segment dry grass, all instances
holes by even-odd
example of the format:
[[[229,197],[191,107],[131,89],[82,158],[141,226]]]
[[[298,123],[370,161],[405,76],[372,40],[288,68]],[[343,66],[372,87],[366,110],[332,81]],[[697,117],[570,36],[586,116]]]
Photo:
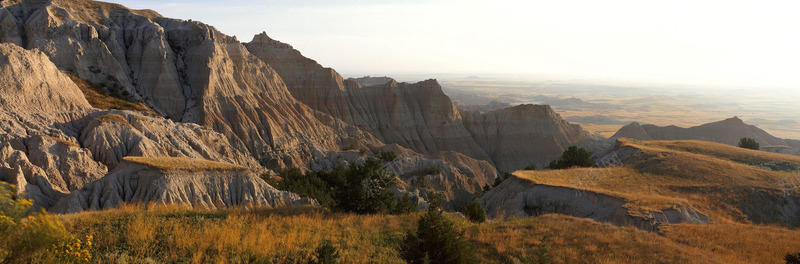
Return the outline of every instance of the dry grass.
[[[712,218],[716,222],[749,222],[752,217],[742,212],[741,207],[759,207],[766,203],[773,203],[777,201],[753,199],[756,197],[764,199],[760,194],[776,197],[784,194],[785,183],[799,176],[795,173],[765,170],[752,165],[768,162],[789,162],[800,161],[800,157],[750,150],[716,143],[697,141],[653,141],[641,142],[624,139],[621,145],[640,149],[639,153],[626,159],[624,167],[604,168],[579,168],[564,170],[540,171],[520,171],[513,173],[516,177],[541,184],[576,188],[610,195],[622,198],[629,202],[624,206],[636,213],[642,213],[670,208],[676,205],[690,206]],[[790,195],[800,195],[796,190]]]
[[[94,118],[97,120],[101,122],[108,123],[113,123],[122,125],[127,126],[133,128],[133,127],[128,121],[126,118],[120,115],[116,114],[107,114]]]
[[[752,165],[756,165],[769,162],[778,162],[782,161],[800,164],[800,156],[753,150],[712,142],[691,140],[665,141],[648,141],[640,142],[627,139],[623,139],[626,144],[644,146],[674,150],[706,155],[738,162]]]
[[[156,115],[156,112],[142,103],[135,103],[107,94],[101,85],[90,83],[70,73],[64,72],[80,89],[84,93],[85,97],[91,106],[100,109],[113,109],[134,111],[150,115]]]
[[[788,253],[800,252],[800,230],[769,226],[752,225],[732,223],[706,226],[683,224],[665,226],[661,231],[662,236],[670,240],[697,249],[716,253],[724,263],[783,263],[783,256]]]
[[[405,231],[414,228],[419,214],[395,215],[361,215],[334,213],[320,209],[304,207],[297,208],[202,211],[187,209],[176,206],[126,206],[118,209],[99,212],[88,212],[60,216],[67,229],[77,236],[91,235],[95,238],[93,255],[99,257],[95,262],[112,262],[149,259],[161,263],[240,263],[251,262],[274,263],[308,263],[322,239],[330,239],[340,252],[343,263],[403,263],[398,251]],[[509,263],[533,259],[536,250],[541,248],[541,239],[546,236],[544,243],[556,263],[777,263],[785,253],[800,251],[799,231],[779,227],[736,224],[716,225],[670,225],[665,227],[661,235],[629,227],[619,227],[590,220],[560,215],[544,215],[539,217],[519,218],[481,224],[474,224],[459,218],[450,217],[458,227],[463,229],[480,263]]]
[[[147,157],[127,156],[122,159],[125,161],[141,164],[163,170],[174,170],[197,171],[217,171],[240,170],[246,169],[245,167],[238,165],[201,159],[181,157]]]
[[[245,211],[237,209],[218,211],[197,211],[172,207],[150,209],[145,211],[133,206],[104,212],[91,212],[62,216],[64,223],[75,234],[94,234],[96,250],[105,253],[114,253],[137,259],[151,258],[162,263],[188,262],[193,263],[239,263],[252,261],[270,263],[308,263],[318,244],[325,239],[330,239],[339,250],[343,263],[402,263],[397,249],[404,230],[410,228],[417,215],[400,216],[337,214],[314,208],[254,209]]]
[[[75,147],[81,147],[77,143],[59,138],[54,137],[47,135],[43,135],[42,133],[42,137],[43,136],[50,139],[68,146]]]

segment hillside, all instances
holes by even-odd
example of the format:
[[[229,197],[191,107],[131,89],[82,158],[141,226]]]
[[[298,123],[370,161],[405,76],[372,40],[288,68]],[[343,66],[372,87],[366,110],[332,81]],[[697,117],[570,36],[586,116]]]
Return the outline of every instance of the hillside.
[[[766,150],[774,150],[787,154],[800,155],[800,140],[781,139],[771,135],[767,132],[755,126],[747,124],[737,117],[734,117],[720,121],[687,128],[672,126],[661,127],[649,124],[643,125],[635,122],[622,127],[611,138],[630,138],[640,140],[699,140],[716,142],[731,145],[737,145],[740,139],[745,137],[755,139]]]
[[[497,215],[501,213],[527,215],[556,211],[578,216],[588,215],[596,220],[624,225],[633,225],[645,229],[658,228],[660,224],[688,222],[721,223],[745,223],[778,224],[791,227],[800,226],[800,182],[798,176],[800,158],[790,155],[761,152],[715,143],[699,141],[636,141],[628,139],[620,139],[615,147],[600,158],[600,164],[613,165],[609,167],[542,171],[517,171],[513,177],[481,197],[482,201],[489,212]],[[620,218],[619,214],[626,214],[632,217],[642,217],[649,222],[645,225],[635,223],[626,218]],[[600,200],[591,197],[605,197]]]

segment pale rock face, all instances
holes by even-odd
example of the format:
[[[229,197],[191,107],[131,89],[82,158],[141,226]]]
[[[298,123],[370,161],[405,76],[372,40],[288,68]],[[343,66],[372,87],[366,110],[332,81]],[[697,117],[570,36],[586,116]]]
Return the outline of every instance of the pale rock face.
[[[0,102],[5,110],[16,112],[36,112],[41,113],[50,112],[54,109],[62,109],[66,111],[81,111],[91,107],[77,86],[67,77],[60,73],[58,69],[50,62],[47,56],[40,52],[30,52],[12,44],[0,44]]]
[[[130,111],[101,111],[90,107],[78,87],[56,69],[55,65],[40,52],[26,50],[11,44],[0,44],[0,79],[5,80],[0,85],[0,141],[0,179],[17,185],[19,192],[34,200],[36,208],[49,208],[69,192],[80,189],[106,175],[110,166],[113,170],[124,156],[134,155],[155,157],[168,156],[201,158],[243,165],[255,173],[262,173],[266,171],[243,147],[233,147],[225,136],[195,124],[184,124],[161,118],[146,117]]]
[[[278,207],[294,205],[313,205],[317,202],[307,198],[301,198],[296,194],[275,189],[248,170],[202,171],[166,170],[132,162],[124,161],[118,165],[114,171],[103,178],[87,185],[80,190],[73,192],[67,197],[58,202],[53,211],[59,213],[73,213],[88,210],[98,210],[114,208],[124,203],[139,204],[177,204],[189,206],[196,208],[213,209],[238,206]]]
[[[6,1],[0,14],[9,19],[0,18],[0,23],[17,24],[17,28],[24,28],[25,34],[0,33],[0,38],[14,44],[19,36],[25,48],[42,50],[60,69],[69,71],[86,81],[103,84],[108,89],[132,100],[143,100],[156,111],[175,121],[196,123],[224,134],[235,148],[245,148],[260,162],[272,167],[305,166],[312,152],[319,150],[338,150],[343,143],[380,144],[377,140],[353,127],[340,124],[298,102],[287,90],[282,80],[269,65],[251,55],[245,47],[234,38],[224,35],[212,27],[198,22],[170,19],[148,10],[130,10],[119,5],[81,0],[77,1],[55,0],[42,2],[26,1],[16,5]]]
[[[91,152],[72,142],[42,135],[36,135],[27,139],[27,155],[32,164],[34,164],[43,169],[51,184],[58,189],[67,192],[78,189],[90,182],[98,179],[104,176],[108,171],[105,165],[94,160]]]
[[[17,186],[17,194],[24,193],[28,199],[34,200],[34,209],[51,207],[62,197],[66,195],[65,191],[53,186],[44,170],[30,162],[24,152],[14,149],[8,145],[0,147],[0,180],[8,182]]]

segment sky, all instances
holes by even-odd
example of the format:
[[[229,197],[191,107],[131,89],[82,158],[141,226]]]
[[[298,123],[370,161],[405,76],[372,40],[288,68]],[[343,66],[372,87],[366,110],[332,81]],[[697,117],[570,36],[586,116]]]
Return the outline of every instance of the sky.
[[[513,1],[431,0],[382,1],[352,0],[333,1],[315,0],[106,0],[137,9],[152,9],[168,17],[197,20],[214,26],[225,34],[234,35],[241,41],[250,41],[254,35],[265,30],[270,37],[292,45],[306,56],[349,77],[362,75],[425,74],[502,75],[525,76],[534,79],[590,79],[647,83],[703,85],[707,87],[728,87],[793,90],[800,89],[800,1],[674,0],[615,0]]]

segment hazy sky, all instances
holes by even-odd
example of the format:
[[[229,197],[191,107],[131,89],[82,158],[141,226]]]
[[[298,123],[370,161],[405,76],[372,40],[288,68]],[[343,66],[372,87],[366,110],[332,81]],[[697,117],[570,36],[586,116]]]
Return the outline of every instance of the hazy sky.
[[[168,17],[197,20],[213,25],[224,33],[237,36],[240,41],[250,41],[253,35],[265,31],[273,38],[291,44],[305,55],[346,75],[366,74],[385,75],[417,73],[496,74],[515,74],[543,78],[557,77],[732,86],[800,89],[800,1],[699,1],[666,0],[658,1],[635,0],[627,1],[457,1],[445,0],[423,1],[377,1],[217,0],[110,0],[136,9],[145,8],[153,9]]]

